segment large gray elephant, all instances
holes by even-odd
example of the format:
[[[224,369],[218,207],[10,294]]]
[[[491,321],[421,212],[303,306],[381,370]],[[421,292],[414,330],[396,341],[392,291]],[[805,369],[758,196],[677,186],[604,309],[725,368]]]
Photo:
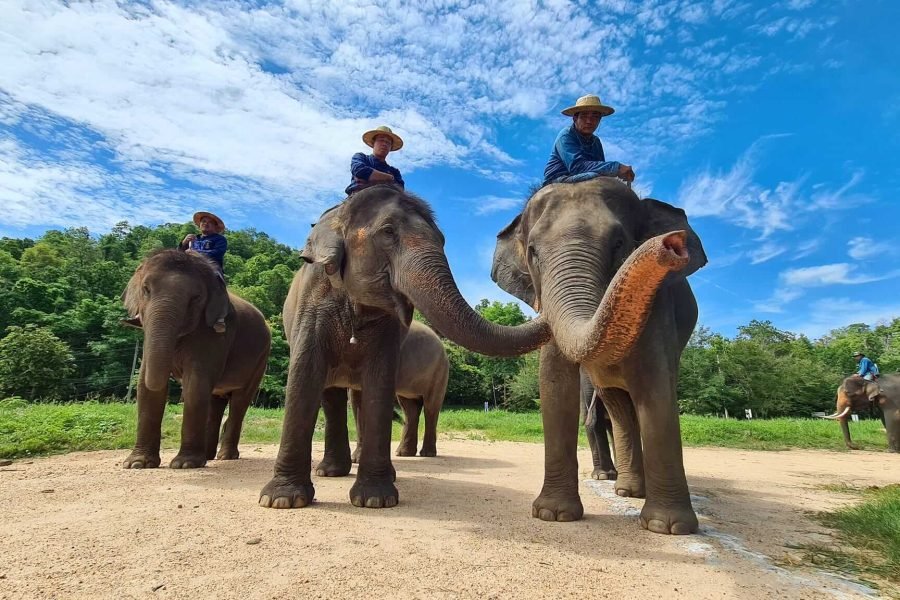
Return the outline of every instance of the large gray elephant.
[[[124,304],[130,315],[139,315],[144,333],[143,357],[137,394],[138,424],[136,445],[124,462],[124,468],[159,467],[161,423],[167,399],[169,375],[182,383],[184,407],[180,450],[170,464],[171,468],[195,468],[204,466],[209,458],[235,459],[239,457],[238,443],[244,417],[257,392],[265,371],[271,343],[271,334],[263,316],[252,304],[227,291],[224,280],[213,263],[204,257],[175,250],[164,250],[149,257],[136,269],[123,294]],[[216,454],[221,423],[226,406],[229,412],[222,436],[221,450]],[[222,317],[227,325],[225,333],[214,332],[213,325]]]
[[[616,480],[618,475],[610,449],[609,439],[614,437],[611,422],[600,398],[600,390],[595,388],[586,370],[580,369],[581,399],[581,415],[592,456],[592,468],[591,478],[599,480]]]
[[[864,412],[876,406],[881,410],[887,436],[888,451],[900,453],[900,374],[881,375],[876,382],[853,376],[846,378],[838,388],[835,414],[824,417],[840,421],[844,440],[849,449],[858,449],[851,441],[848,422],[851,412]]]
[[[498,235],[492,275],[501,288],[527,302],[549,322],[554,339],[541,349],[540,388],[546,450],[544,487],[533,504],[533,516],[546,520],[567,521],[581,519],[584,510],[578,492],[577,442],[579,382],[579,365],[587,371],[612,419],[618,476],[615,489],[620,496],[647,497],[639,520],[642,526],[655,532],[685,534],[697,531],[697,518],[692,508],[683,466],[676,389],[680,355],[697,321],[697,306],[686,276],[707,263],[704,251],[681,210],[654,199],[640,199],[622,183],[607,177],[584,182],[548,185],[534,193],[519,216]]]
[[[337,423],[346,418],[346,382],[358,379],[361,387],[362,454],[350,498],[355,506],[377,508],[396,506],[399,498],[390,457],[391,422],[397,386],[396,377],[400,349],[412,318],[413,304],[448,338],[476,352],[498,356],[523,354],[548,341],[550,330],[540,318],[518,327],[502,327],[485,320],[467,304],[456,286],[443,251],[444,240],[427,203],[389,184],[363,189],[323,215],[313,229],[301,256],[308,264],[296,273],[283,310],[285,330],[291,348],[282,439],[272,480],[262,488],[259,504],[269,508],[306,507],[315,497],[310,475],[313,432],[319,406],[325,409],[326,422]]]

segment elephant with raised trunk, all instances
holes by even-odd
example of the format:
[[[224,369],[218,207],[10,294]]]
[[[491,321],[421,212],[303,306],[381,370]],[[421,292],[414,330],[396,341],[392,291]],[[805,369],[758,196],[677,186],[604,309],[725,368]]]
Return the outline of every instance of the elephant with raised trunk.
[[[845,443],[849,449],[857,449],[850,439],[849,422],[851,412],[865,412],[877,406],[881,411],[883,423],[887,434],[888,451],[900,453],[900,374],[883,375],[876,381],[870,381],[857,376],[848,377],[842,382],[837,391],[836,412],[824,418],[839,420]]]
[[[532,516],[551,521],[575,521],[584,515],[578,491],[577,436],[579,409],[579,365],[588,373],[612,419],[618,476],[614,489],[620,496],[647,497],[640,518],[642,527],[661,533],[689,534],[699,526],[691,504],[683,465],[676,388],[680,356],[697,321],[697,304],[685,277],[707,263],[704,251],[681,210],[654,199],[640,199],[622,183],[606,177],[579,183],[550,184],[534,193],[519,216],[499,234],[491,277],[506,291],[529,303],[549,323],[554,339],[541,349],[540,389],[545,441],[545,476],[543,488],[533,504]]]
[[[407,334],[415,305],[435,327],[450,339],[474,351],[495,356],[518,355],[537,348],[551,337],[548,326],[538,319],[517,327],[502,327],[485,320],[466,303],[455,284],[443,251],[444,239],[426,202],[393,186],[379,185],[357,192],[336,207],[324,213],[312,231],[301,256],[307,264],[295,276],[283,310],[285,332],[290,345],[290,358],[282,439],[272,480],[262,488],[259,505],[276,508],[305,508],[315,497],[310,474],[313,430],[320,405],[325,409],[326,423],[346,423],[346,390],[350,381],[360,381],[362,452],[350,499],[354,506],[376,508],[395,506],[399,501],[390,454],[391,421],[397,386],[397,370],[401,346]]]
[[[125,468],[158,467],[160,462],[161,423],[167,399],[169,375],[181,382],[184,407],[180,450],[170,464],[171,468],[198,468],[214,457],[225,460],[239,458],[238,442],[244,417],[257,392],[265,371],[271,343],[271,335],[263,315],[250,303],[227,291],[224,281],[215,264],[205,257],[175,250],[164,250],[147,258],[136,270],[123,293],[124,304],[130,315],[139,315],[144,333],[143,357],[137,391],[138,429],[135,447],[124,463]],[[212,327],[223,317],[227,326],[225,333],[217,333]],[[229,411],[218,452],[220,426],[226,407]]]

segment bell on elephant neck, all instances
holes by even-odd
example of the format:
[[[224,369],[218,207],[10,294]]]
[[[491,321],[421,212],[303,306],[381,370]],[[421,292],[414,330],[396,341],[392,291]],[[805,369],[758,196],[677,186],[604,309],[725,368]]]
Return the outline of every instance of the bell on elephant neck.
[[[357,344],[357,340],[355,336],[356,335],[351,335],[351,337],[349,341],[350,344]]]

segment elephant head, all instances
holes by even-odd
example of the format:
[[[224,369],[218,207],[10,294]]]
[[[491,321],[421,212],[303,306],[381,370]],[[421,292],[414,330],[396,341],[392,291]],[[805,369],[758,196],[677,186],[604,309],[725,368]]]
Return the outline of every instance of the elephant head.
[[[537,319],[517,327],[498,326],[484,319],[470,307],[458,290],[443,250],[444,238],[437,226],[433,212],[424,201],[393,186],[377,185],[360,191],[323,215],[314,227],[301,256],[306,263],[321,264],[332,287],[343,289],[355,304],[373,307],[395,314],[405,323],[411,322],[413,305],[422,312],[435,328],[452,340],[476,352],[496,356],[518,355],[537,348],[550,338],[550,330],[542,320]]]
[[[561,352],[574,363],[595,360],[602,364],[613,364],[625,356],[640,335],[659,287],[681,280],[706,264],[706,257],[699,239],[690,227],[682,210],[654,199],[641,200],[626,186],[608,177],[575,184],[554,184],[540,189],[531,197],[520,215],[499,233],[491,276],[504,290],[527,302],[547,319]]]
[[[849,412],[863,412],[875,407],[880,408],[887,435],[888,447],[891,452],[900,452],[900,378],[896,375],[885,375],[877,381],[871,381],[855,376],[847,377],[837,389],[836,409],[834,413],[823,418],[840,421],[846,445],[850,448],[854,448],[849,433]]]
[[[172,368],[172,359],[178,340],[201,327],[212,327],[217,320],[225,318],[232,310],[224,280],[215,265],[206,258],[174,250],[163,250],[147,258],[137,269],[129,281],[122,295],[123,302],[130,315],[140,315],[144,333],[143,367],[146,387],[154,391],[161,390],[166,384]]]

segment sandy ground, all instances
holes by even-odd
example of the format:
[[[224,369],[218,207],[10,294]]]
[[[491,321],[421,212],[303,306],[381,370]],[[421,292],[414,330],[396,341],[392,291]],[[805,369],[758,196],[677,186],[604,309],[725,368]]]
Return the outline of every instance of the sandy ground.
[[[352,478],[314,478],[317,500],[311,507],[295,510],[260,509],[256,504],[260,489],[270,478],[277,446],[243,445],[240,461],[213,461],[206,469],[126,471],[119,466],[127,451],[94,452],[15,462],[0,470],[0,598],[570,598],[872,598],[867,589],[810,568],[778,566],[796,543],[829,541],[826,531],[805,517],[805,511],[834,508],[854,498],[821,489],[822,484],[882,485],[900,481],[900,456],[866,452],[840,453],[801,451],[773,453],[712,449],[686,449],[685,461],[702,533],[679,538],[641,531],[636,516],[642,501],[617,498],[608,483],[584,480],[581,491],[587,516],[576,523],[547,523],[531,518],[531,503],[542,482],[543,449],[541,445],[441,439],[438,458],[396,458],[401,505],[390,510],[357,509],[348,500]],[[579,453],[583,470],[590,465],[588,452]],[[164,465],[175,454],[171,450],[163,455]]]

